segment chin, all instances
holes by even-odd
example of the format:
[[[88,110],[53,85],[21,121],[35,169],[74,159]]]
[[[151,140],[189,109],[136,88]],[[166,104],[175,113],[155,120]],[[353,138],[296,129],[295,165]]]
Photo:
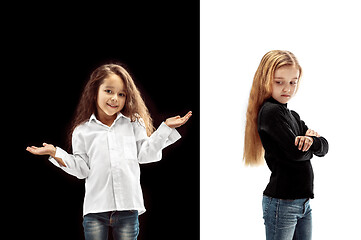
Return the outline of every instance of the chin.
[[[291,100],[292,96],[290,94],[288,97],[284,96],[280,96],[278,99],[278,101],[284,103],[284,104],[289,102]]]
[[[103,111],[106,115],[110,117],[116,115],[117,113],[118,112],[108,111],[104,111],[103,109]]]
[[[107,113],[108,116],[112,116],[117,115],[118,112],[113,112],[115,113]]]

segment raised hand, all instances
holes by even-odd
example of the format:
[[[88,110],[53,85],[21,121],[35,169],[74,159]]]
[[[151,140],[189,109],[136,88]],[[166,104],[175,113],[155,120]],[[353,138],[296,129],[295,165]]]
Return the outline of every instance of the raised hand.
[[[27,147],[26,150],[35,155],[49,155],[54,157],[55,156],[56,148],[51,144],[43,143],[43,147],[34,147],[36,146]]]
[[[178,116],[169,118],[165,121],[165,124],[171,128],[177,128],[185,124],[189,119],[192,115],[192,112],[190,111],[183,117]]]
[[[43,143],[43,147],[34,147],[36,146],[27,147],[26,150],[35,155],[49,155],[53,157],[61,166],[66,167],[66,166],[64,162],[61,158],[55,157],[56,152],[56,148],[51,144]]]

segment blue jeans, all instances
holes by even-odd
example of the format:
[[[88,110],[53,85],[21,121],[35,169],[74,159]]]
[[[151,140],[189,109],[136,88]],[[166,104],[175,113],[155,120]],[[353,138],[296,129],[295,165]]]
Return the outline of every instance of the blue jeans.
[[[88,240],[107,240],[109,230],[111,231],[113,236],[114,240],[136,240],[139,233],[138,211],[111,211],[113,212],[92,213],[85,215],[84,218],[83,223],[85,239]]]
[[[263,208],[263,216],[266,229],[266,240],[312,240],[312,217],[310,204],[308,199],[285,200],[263,196],[263,200],[262,204]]]

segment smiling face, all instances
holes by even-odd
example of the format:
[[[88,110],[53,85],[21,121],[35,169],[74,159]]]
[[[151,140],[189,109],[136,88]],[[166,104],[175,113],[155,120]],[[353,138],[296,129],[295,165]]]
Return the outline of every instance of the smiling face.
[[[122,79],[118,75],[114,74],[109,74],[103,81],[103,82],[99,87],[97,98],[97,118],[106,125],[110,126],[115,119],[118,113],[124,108],[126,100],[126,91],[124,83]]]
[[[275,71],[274,78],[272,84],[272,97],[279,102],[283,104],[287,103],[294,95],[296,93],[298,80],[299,80],[299,69],[294,66],[283,66],[285,67],[281,67]]]

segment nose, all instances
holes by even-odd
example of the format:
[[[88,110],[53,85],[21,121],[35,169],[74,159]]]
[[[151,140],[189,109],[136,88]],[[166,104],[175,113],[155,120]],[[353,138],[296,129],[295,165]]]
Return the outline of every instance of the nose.
[[[111,98],[112,101],[117,101],[117,94],[113,94]]]
[[[291,88],[289,85],[290,84],[286,84],[283,89],[283,92],[290,92]]]

